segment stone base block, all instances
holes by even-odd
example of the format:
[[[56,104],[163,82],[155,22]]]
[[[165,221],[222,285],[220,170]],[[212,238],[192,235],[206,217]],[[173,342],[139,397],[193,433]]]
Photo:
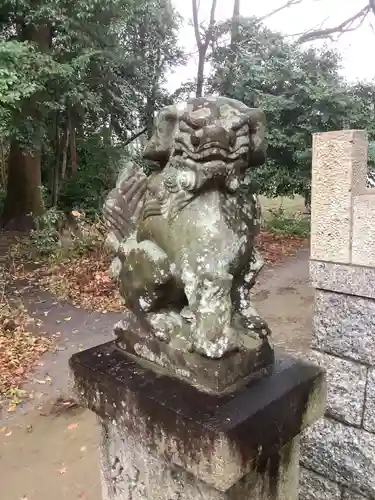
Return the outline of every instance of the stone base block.
[[[368,367],[359,363],[316,351],[312,351],[308,356],[308,359],[324,368],[327,373],[327,384],[328,388],[326,413],[336,419],[355,426],[360,427],[362,422],[365,402],[366,382]],[[369,423],[371,420],[371,414],[375,419],[375,402],[372,406],[374,411],[369,410]],[[369,408],[372,408],[370,403]]]
[[[375,267],[358,266],[351,264],[344,264],[322,261],[310,260],[310,277],[313,288],[329,291],[355,296],[371,298],[375,299]]]
[[[103,499],[108,500],[196,500],[200,499],[211,500],[296,500],[298,496],[298,441],[300,432],[324,413],[326,388],[324,373],[320,368],[278,353],[273,372],[270,376],[248,385],[235,393],[220,395],[206,394],[180,380],[155,373],[118,350],[112,342],[74,355],[70,361],[78,394],[84,404],[94,411],[100,418],[103,431],[102,447]]]
[[[360,495],[375,498],[375,436],[369,432],[349,426],[327,418],[320,420],[304,433],[301,442],[301,453],[302,465],[324,477],[344,486]]]
[[[252,500],[267,500],[272,499],[297,500],[298,481],[299,439],[295,438],[290,444],[283,447],[278,453],[261,463],[257,469],[252,470],[226,491],[222,491],[207,483],[180,467],[172,466],[169,461],[161,456],[155,451],[144,445],[140,440],[130,436],[117,425],[105,420],[102,423],[101,458],[102,496],[103,500],[236,500],[247,499],[250,491]]]
[[[312,347],[315,349],[370,365],[375,365],[375,316],[375,300],[367,298],[320,290],[316,290],[315,297],[315,310],[313,322],[313,334]]]
[[[115,326],[116,344],[119,349],[128,355],[132,356],[139,362],[145,361],[152,364],[155,369],[166,374],[179,378],[205,392],[216,394],[235,391],[249,382],[260,378],[266,375],[272,370],[274,359],[274,353],[267,339],[257,339],[244,335],[243,348],[229,353],[221,359],[211,359],[204,357],[197,353],[186,350],[186,346],[182,346],[175,340],[169,343],[159,340],[152,334],[134,323],[134,320],[121,321]]]

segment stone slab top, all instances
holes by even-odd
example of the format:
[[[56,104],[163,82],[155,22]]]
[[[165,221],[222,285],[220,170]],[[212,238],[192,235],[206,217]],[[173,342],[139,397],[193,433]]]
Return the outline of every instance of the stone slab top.
[[[184,468],[198,477],[224,491],[229,488],[254,466],[254,462],[271,456],[324,413],[325,395],[325,374],[321,368],[278,352],[273,372],[270,376],[252,383],[235,393],[223,395],[209,395],[178,379],[167,376],[165,372],[157,373],[132,359],[118,349],[113,341],[73,355],[70,361],[77,391],[83,403],[104,419],[108,419],[147,444],[173,463]]]

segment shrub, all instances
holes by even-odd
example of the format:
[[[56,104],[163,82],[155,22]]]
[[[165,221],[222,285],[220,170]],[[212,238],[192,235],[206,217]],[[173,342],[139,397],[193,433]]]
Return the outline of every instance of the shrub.
[[[290,235],[296,236],[304,238],[308,238],[310,233],[310,220],[308,217],[298,214],[293,215],[295,216],[285,216],[282,211],[277,211],[280,213],[273,213],[264,223],[265,229],[275,234],[279,234]]]

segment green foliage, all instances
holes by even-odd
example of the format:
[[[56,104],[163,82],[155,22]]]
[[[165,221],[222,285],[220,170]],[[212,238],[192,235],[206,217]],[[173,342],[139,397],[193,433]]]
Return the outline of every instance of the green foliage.
[[[49,98],[47,87],[52,78],[56,80],[69,74],[69,68],[55,62],[49,55],[39,52],[35,45],[29,42],[13,41],[0,41],[0,137],[7,137],[11,135],[19,135],[22,130],[24,134],[24,142],[30,143],[30,132],[35,128],[30,117],[21,115],[23,105],[32,98],[36,97],[35,105],[39,107],[39,114],[43,115],[42,108],[50,108],[52,104]]]
[[[64,218],[64,213],[55,209],[50,209],[42,216],[35,218],[35,223],[36,227],[30,234],[30,243],[31,251],[37,255],[42,257],[47,256],[55,252],[60,246],[60,234],[58,228],[59,224]]]
[[[296,236],[304,238],[308,238],[310,233],[310,222],[309,218],[300,214],[296,214],[293,216],[287,216],[282,212],[278,213],[274,213],[271,217],[267,218],[264,224],[265,229],[275,234],[289,235]]]
[[[103,196],[113,186],[118,167],[124,157],[137,156],[140,145],[130,140],[137,131],[145,127],[150,134],[155,110],[171,101],[164,87],[167,72],[184,58],[178,43],[178,31],[179,19],[169,0],[33,0],[7,0],[0,5],[0,137],[10,141],[16,138],[21,148],[32,151],[43,147],[42,179],[49,204],[56,205],[65,212],[78,207],[91,216],[101,207]]]
[[[368,166],[370,171],[375,172],[375,141],[371,141],[370,143],[369,141],[368,152]]]
[[[226,23],[218,27],[216,44],[212,54],[214,73],[209,82],[210,90],[241,100],[251,107],[262,107],[267,117],[268,158],[266,165],[252,171],[252,175],[261,192],[271,197],[299,194],[307,196],[310,190],[312,139],[312,133],[349,128],[374,128],[374,111],[372,98],[375,86],[350,88],[339,74],[340,64],[338,55],[333,51],[326,49],[319,51],[311,49],[303,50],[297,45],[289,43],[279,34],[271,32],[255,19],[242,19],[238,40],[238,47],[234,63],[228,39],[230,24]]]
[[[87,137],[78,137],[76,145],[77,149],[77,168],[75,173],[67,178],[62,184],[59,193],[57,207],[65,213],[75,210],[81,211],[85,213],[86,217],[93,218],[101,209],[105,196],[114,185],[122,155],[124,154],[122,148],[108,145],[103,140],[99,133],[95,133]],[[51,185],[50,178],[53,171],[53,165],[54,157],[50,153],[44,160],[43,169],[43,181],[45,186]],[[46,206],[51,205],[51,189],[46,189]]]
[[[51,260],[59,260],[82,254],[103,244],[103,231],[102,224],[97,218],[93,220],[88,220],[85,215],[78,212],[74,212],[68,215],[58,209],[52,208],[47,211],[41,216],[35,219],[36,228],[30,234],[27,244],[28,257],[32,254],[34,258],[48,258]]]

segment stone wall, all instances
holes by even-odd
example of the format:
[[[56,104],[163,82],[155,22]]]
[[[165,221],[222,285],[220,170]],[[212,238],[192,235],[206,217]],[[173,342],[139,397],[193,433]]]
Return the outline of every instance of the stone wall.
[[[367,168],[367,137],[365,132],[354,130],[315,134],[313,141],[312,195],[311,220],[311,251],[310,274],[315,291],[315,307],[313,323],[312,358],[327,369],[328,389],[328,398],[325,418],[321,420],[306,432],[302,440],[302,464],[300,494],[300,500],[352,500],[375,499],[375,189],[366,188]]]

